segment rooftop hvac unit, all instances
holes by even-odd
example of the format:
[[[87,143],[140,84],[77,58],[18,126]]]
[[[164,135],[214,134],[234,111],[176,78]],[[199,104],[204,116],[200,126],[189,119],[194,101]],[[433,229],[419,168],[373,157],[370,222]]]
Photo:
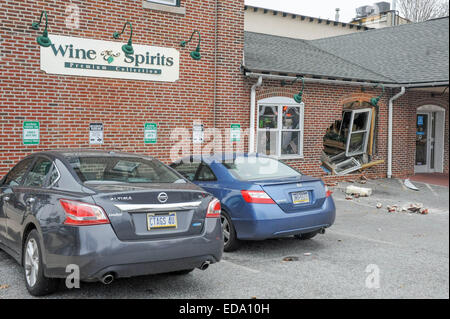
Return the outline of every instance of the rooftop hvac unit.
[[[390,3],[388,2],[377,2],[379,3],[375,3],[372,7],[371,5],[367,5],[356,8],[357,18],[369,17],[367,16],[378,14],[384,12],[386,12],[390,10]]]
[[[356,10],[357,15],[357,19],[358,18],[366,17],[368,15],[367,13],[367,9],[370,7],[367,5],[365,6],[358,7]]]
[[[378,3],[374,3],[376,4],[374,5],[378,7],[378,11],[379,13],[386,12],[390,10],[390,3],[388,2],[376,2]]]

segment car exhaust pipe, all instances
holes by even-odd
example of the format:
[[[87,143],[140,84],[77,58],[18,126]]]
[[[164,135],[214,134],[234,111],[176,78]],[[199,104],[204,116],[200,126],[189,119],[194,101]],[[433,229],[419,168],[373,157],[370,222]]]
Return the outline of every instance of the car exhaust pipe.
[[[100,280],[104,285],[108,285],[111,284],[114,280],[114,275],[112,273],[108,273],[104,275],[103,274],[103,278],[102,276]]]
[[[325,234],[326,231],[325,228],[321,228],[319,231],[320,234]]]
[[[201,266],[200,265],[199,269],[204,271],[205,270],[209,267],[210,263],[210,261],[207,261],[203,262]]]

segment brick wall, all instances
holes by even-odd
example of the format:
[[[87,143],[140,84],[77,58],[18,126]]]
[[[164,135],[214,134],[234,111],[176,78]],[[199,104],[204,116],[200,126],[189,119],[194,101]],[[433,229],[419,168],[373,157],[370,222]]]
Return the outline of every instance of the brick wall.
[[[105,137],[104,144],[94,148],[119,150],[149,154],[168,162],[170,148],[175,141],[170,141],[170,133],[176,127],[192,128],[193,119],[200,121],[207,127],[213,127],[214,85],[215,71],[217,75],[217,103],[219,120],[228,116],[219,110],[223,105],[237,110],[244,104],[240,101],[246,93],[242,84],[242,75],[239,71],[243,54],[243,14],[244,0],[218,0],[217,70],[215,66],[215,0],[181,0],[181,6],[186,7],[186,15],[144,9],[141,1],[34,1],[29,0],[15,1],[3,0],[0,4],[0,37],[1,45],[0,68],[0,177],[20,159],[32,152],[48,149],[70,147],[89,147],[89,122],[100,122],[104,123]],[[40,50],[35,38],[43,32],[31,29],[31,24],[39,19],[41,10],[48,10],[49,32],[53,34],[112,41],[113,32],[121,30],[124,23],[128,20],[133,24],[133,43],[147,45],[175,48],[181,51],[180,80],[173,83],[70,76],[47,74],[40,70]],[[36,146],[23,146],[22,141],[22,123],[26,120],[39,120],[41,128],[40,144]],[[190,58],[189,53],[196,48],[193,42],[188,48],[180,48],[180,41],[188,39],[194,29],[200,30],[202,38],[201,49],[202,59],[198,62]],[[66,6],[74,3],[80,8],[80,23],[78,29],[66,27]],[[144,145],[144,126],[146,122],[158,123],[158,143],[154,145]]]

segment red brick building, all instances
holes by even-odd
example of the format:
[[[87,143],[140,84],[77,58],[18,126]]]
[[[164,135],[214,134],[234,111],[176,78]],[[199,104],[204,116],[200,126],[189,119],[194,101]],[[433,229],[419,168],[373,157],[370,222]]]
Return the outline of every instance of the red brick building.
[[[366,45],[369,63],[341,58],[333,40],[323,43],[273,37],[269,40],[261,36],[244,33],[244,0],[173,0],[174,6],[161,4],[173,1],[119,1],[109,2],[87,1],[24,1],[3,1],[0,5],[0,175],[4,174],[21,158],[38,150],[71,147],[87,147],[145,153],[169,163],[174,155],[173,147],[185,136],[183,144],[194,152],[210,149],[214,135],[208,136],[207,129],[220,128],[220,138],[216,139],[215,150],[227,150],[232,144],[258,151],[259,105],[268,106],[275,104],[283,113],[285,105],[291,105],[302,125],[285,133],[281,127],[275,134],[281,139],[273,149],[279,157],[309,174],[323,176],[321,157],[324,147],[323,138],[329,127],[343,116],[343,105],[355,101],[366,102],[382,93],[380,83],[385,86],[385,93],[379,100],[374,132],[376,142],[370,160],[386,160],[364,171],[370,176],[386,177],[388,152],[388,102],[405,86],[406,93],[393,103],[392,176],[403,176],[415,174],[418,107],[427,117],[419,121],[443,120],[441,153],[432,160],[438,164],[431,170],[448,172],[448,91],[443,91],[448,85],[448,20],[418,24],[402,33],[415,35],[415,41],[428,41],[425,48],[413,55],[405,40],[401,56],[407,56],[409,63],[400,65],[394,56],[387,67],[398,66],[396,70],[386,70],[385,58],[377,60],[377,51],[361,37],[375,31],[375,37],[390,38],[397,32],[390,28],[338,37],[337,43],[356,41],[356,46]],[[44,30],[45,18],[37,30],[32,28],[32,22],[38,22],[42,9],[48,13],[48,36],[54,47],[40,47],[35,40]],[[117,40],[112,33],[121,31],[127,21],[132,22],[134,54],[128,57],[119,49],[130,38],[129,24]],[[261,75],[262,85],[255,88],[254,115],[254,147],[249,146],[246,131],[250,137],[251,90]],[[90,126],[96,123],[102,123],[103,139],[100,144],[91,143]],[[199,123],[205,127],[204,143],[192,145],[193,125]],[[157,123],[157,141],[146,142],[145,123]],[[228,134],[231,124],[239,124],[242,132],[240,142],[232,142]],[[73,41],[72,58],[57,49],[69,43],[63,41]],[[304,77],[303,106],[292,99],[302,87]],[[200,32],[200,61],[191,57],[199,42],[196,30]],[[421,67],[412,74],[402,71],[416,65],[418,57],[422,59]],[[284,143],[289,146],[289,154],[281,154]],[[192,34],[192,41],[182,48],[179,42],[189,40]],[[429,33],[434,34],[435,41],[429,39]],[[275,120],[284,125],[283,118]],[[388,52],[399,51],[398,46]],[[396,44],[394,39],[386,45]],[[283,142],[287,135],[289,144]],[[39,127],[36,137],[36,121]],[[389,29],[389,33],[379,33]]]

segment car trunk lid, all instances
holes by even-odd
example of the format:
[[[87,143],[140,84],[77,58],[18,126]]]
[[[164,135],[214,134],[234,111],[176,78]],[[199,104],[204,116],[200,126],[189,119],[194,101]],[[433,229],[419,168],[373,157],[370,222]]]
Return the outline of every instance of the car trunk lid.
[[[202,233],[207,207],[211,196],[192,184],[182,184],[176,185],[172,184],[142,185],[123,184],[118,185],[114,184],[109,185],[88,185],[97,191],[93,198],[97,205],[103,207],[109,218],[116,234],[120,240],[144,240],[161,239],[196,235]]]
[[[281,180],[269,180],[258,182],[257,183],[275,202],[285,213],[296,213],[320,207],[323,205],[326,197],[326,192],[323,183],[320,179],[306,176],[299,176],[301,177],[289,178]]]

